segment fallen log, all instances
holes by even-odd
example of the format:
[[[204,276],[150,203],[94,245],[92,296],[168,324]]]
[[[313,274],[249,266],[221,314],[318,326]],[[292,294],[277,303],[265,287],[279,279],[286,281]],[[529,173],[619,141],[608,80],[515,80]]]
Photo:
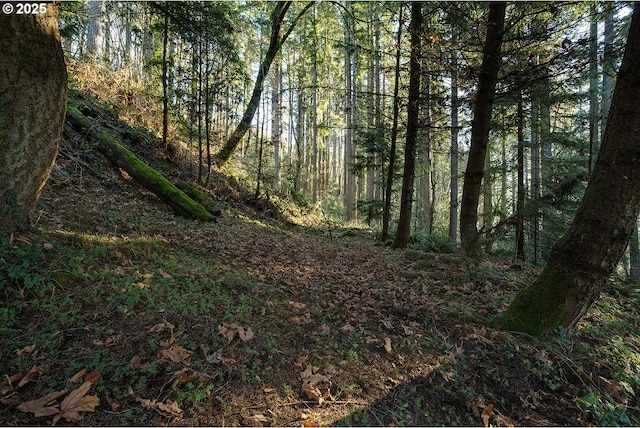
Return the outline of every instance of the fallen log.
[[[177,181],[174,185],[185,193],[185,194],[196,202],[200,204],[210,213],[215,216],[221,216],[221,210],[216,202],[208,195],[203,191],[199,189],[195,186],[185,181]]]
[[[97,124],[82,114],[76,107],[69,105],[67,109],[66,119],[73,128],[87,136],[97,144],[97,148],[111,163],[125,171],[138,183],[154,194],[163,202],[173,209],[175,213],[186,218],[207,221],[214,221],[214,216],[199,203],[189,197],[158,172],[142,161],[130,151],[120,144],[112,132]]]

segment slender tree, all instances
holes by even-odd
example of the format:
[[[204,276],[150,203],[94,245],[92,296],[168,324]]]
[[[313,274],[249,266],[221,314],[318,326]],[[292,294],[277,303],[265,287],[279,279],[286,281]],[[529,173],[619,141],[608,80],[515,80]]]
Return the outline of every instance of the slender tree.
[[[477,228],[478,210],[482,181],[484,174],[485,159],[490,127],[492,110],[499,68],[505,21],[506,3],[490,3],[487,24],[487,30],[483,53],[483,57],[475,100],[471,134],[471,142],[467,166],[465,173],[461,206],[460,211],[460,225],[461,247],[464,254],[473,257],[480,257],[479,241],[480,233]]]
[[[404,157],[404,168],[402,185],[400,215],[396,237],[393,244],[393,248],[405,248],[409,241],[414,187],[416,150],[419,127],[420,76],[420,64],[422,29],[422,2],[415,1],[411,3],[411,18],[409,29],[411,42],[409,89],[409,101],[407,109],[407,126]]]
[[[636,221],[640,210],[640,170],[637,166],[640,156],[640,110],[637,101],[640,96],[640,73],[635,72],[640,68],[640,7],[635,5],[622,64],[618,76],[602,146],[588,185],[575,217],[568,230],[552,249],[548,263],[535,281],[520,292],[499,319],[499,323],[506,329],[516,330],[535,335],[549,334],[561,326],[569,334],[575,331],[581,319],[600,294],[607,280],[622,256],[637,225]]]
[[[393,110],[393,119],[391,133],[391,140],[389,158],[386,181],[385,200],[383,212],[383,226],[381,236],[381,241],[386,241],[389,237],[389,228],[391,212],[391,206],[393,182],[395,171],[396,151],[396,147],[398,131],[398,123],[400,104],[399,90],[400,84],[400,68],[401,54],[400,45],[402,38],[402,28],[404,24],[402,16],[402,11],[403,7],[401,2],[399,9],[399,15],[396,44],[395,70],[394,75]]]
[[[451,56],[451,127],[450,150],[450,199],[449,222],[449,236],[452,241],[456,243],[458,236],[458,196],[459,192],[458,177],[458,154],[459,156],[458,138],[460,129],[459,120],[458,79],[458,52],[452,49]],[[455,32],[452,36],[452,41],[455,45],[456,37]]]
[[[216,166],[221,166],[229,160],[233,152],[244,136],[250,127],[254,116],[258,108],[263,90],[264,82],[273,61],[276,55],[287,38],[293,30],[300,17],[315,3],[313,2],[307,3],[303,9],[292,22],[287,31],[282,34],[282,28],[286,14],[292,3],[292,1],[275,2],[274,8],[271,14],[271,32],[267,51],[260,65],[250,100],[240,122],[217,154],[215,162]]]
[[[0,231],[29,224],[37,202],[54,164],[64,123],[67,95],[67,73],[59,34],[57,17],[59,4],[47,3],[46,12],[28,15],[0,14],[0,50],[2,56],[0,66]]]

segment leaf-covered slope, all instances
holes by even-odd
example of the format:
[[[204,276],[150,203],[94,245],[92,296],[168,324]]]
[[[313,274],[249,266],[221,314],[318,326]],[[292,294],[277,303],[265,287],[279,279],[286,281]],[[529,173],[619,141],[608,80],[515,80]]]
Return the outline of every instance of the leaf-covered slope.
[[[572,340],[559,334],[547,342],[494,329],[492,321],[518,291],[536,275],[535,269],[512,265],[510,260],[488,259],[480,263],[455,255],[393,250],[374,245],[373,237],[364,230],[333,230],[293,227],[250,215],[252,210],[229,209],[218,223],[195,223],[176,216],[152,195],[109,165],[80,134],[69,131],[43,199],[36,229],[1,238],[0,274],[3,278],[0,347],[0,370],[10,381],[0,380],[0,423],[8,425],[46,424],[63,412],[62,397],[46,405],[51,413],[40,416],[20,408],[53,392],[77,390],[81,372],[101,374],[81,397],[98,397],[77,411],[86,425],[447,425],[543,425],[630,424],[640,421],[635,394],[640,373],[636,301],[618,294],[607,295]],[[150,140],[145,147],[129,147],[150,164],[171,176],[170,167]]]

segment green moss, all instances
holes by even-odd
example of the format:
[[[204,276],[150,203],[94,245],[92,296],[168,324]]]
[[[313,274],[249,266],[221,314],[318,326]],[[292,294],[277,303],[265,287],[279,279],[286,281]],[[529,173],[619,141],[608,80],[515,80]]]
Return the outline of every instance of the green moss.
[[[207,211],[213,215],[218,216],[222,213],[216,202],[210,197],[205,193],[189,183],[184,181],[179,181],[174,185],[184,192],[189,197],[196,202],[203,206]]]
[[[543,270],[536,280],[517,295],[507,309],[498,319],[498,323],[503,329],[522,332],[535,336],[540,336],[550,333],[565,323],[564,305],[564,295],[560,292],[563,283],[562,276],[558,271],[557,265],[549,264]]]
[[[180,215],[202,221],[211,221],[215,218],[200,204],[190,198],[157,171],[149,166],[119,143],[110,131],[105,130],[94,124],[88,119],[73,105],[69,105],[67,109],[67,115],[74,122],[84,128],[97,143],[99,150],[109,158],[112,163],[125,170],[137,181],[151,191]]]

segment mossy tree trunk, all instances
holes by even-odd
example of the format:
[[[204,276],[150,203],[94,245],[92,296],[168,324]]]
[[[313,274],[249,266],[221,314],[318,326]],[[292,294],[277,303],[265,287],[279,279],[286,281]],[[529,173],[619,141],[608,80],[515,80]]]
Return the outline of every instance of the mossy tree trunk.
[[[157,171],[146,164],[119,143],[111,132],[97,125],[85,116],[75,107],[69,106],[67,110],[67,120],[75,129],[88,135],[97,145],[98,150],[116,166],[123,169],[137,182],[153,193],[162,201],[173,209],[177,214],[187,218],[205,221],[213,221],[215,217],[200,204],[189,197],[182,191],[175,186]]]
[[[634,11],[622,65],[619,72],[602,146],[585,194],[570,228],[552,249],[549,262],[534,283],[522,290],[498,320],[503,328],[520,331],[535,335],[544,335],[562,326],[568,333],[574,332],[579,322],[599,295],[624,252],[636,225],[636,221],[640,208],[640,114],[640,72],[640,7],[636,4]]]
[[[57,22],[58,5],[49,3],[46,7],[46,13],[28,15],[0,14],[0,229],[11,229],[29,224],[38,200],[54,164],[63,128],[67,93],[67,75]]]

